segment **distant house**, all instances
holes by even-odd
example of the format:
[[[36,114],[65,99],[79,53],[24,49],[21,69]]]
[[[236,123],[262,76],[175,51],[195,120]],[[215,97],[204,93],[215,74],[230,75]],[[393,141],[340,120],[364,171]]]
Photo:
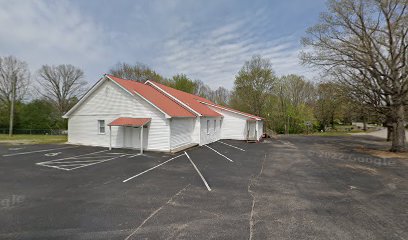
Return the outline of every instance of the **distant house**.
[[[223,139],[250,140],[259,140],[263,132],[263,118],[218,105],[204,98],[177,90],[150,80],[143,83],[122,79],[109,75],[104,75],[64,117],[68,119],[68,143],[117,148],[130,148],[154,151],[177,151],[195,145],[202,145]]]

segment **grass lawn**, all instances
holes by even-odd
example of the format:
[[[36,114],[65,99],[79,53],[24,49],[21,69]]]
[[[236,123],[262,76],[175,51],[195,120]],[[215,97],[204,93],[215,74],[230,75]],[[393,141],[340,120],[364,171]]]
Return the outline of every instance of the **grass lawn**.
[[[8,136],[8,134],[0,134],[0,143],[24,144],[37,144],[58,143],[63,143],[67,141],[67,136],[65,135],[32,135],[20,134],[14,135],[11,137]]]
[[[350,133],[366,133],[374,131],[376,131],[376,129],[370,129],[366,131],[359,129],[354,126],[348,125],[336,125],[335,129],[324,132],[315,132],[310,134],[310,135],[321,136],[351,136]]]

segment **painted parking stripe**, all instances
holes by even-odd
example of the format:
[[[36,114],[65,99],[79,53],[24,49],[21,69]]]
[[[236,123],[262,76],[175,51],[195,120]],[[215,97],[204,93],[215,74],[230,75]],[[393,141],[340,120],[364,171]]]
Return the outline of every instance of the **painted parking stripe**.
[[[246,151],[243,149],[232,145],[219,141],[218,141],[218,142],[231,147],[242,151]]]
[[[66,163],[68,164],[57,165],[58,167],[63,168],[68,167],[81,165],[82,166],[87,165],[85,164],[81,164],[75,163],[77,164],[72,164]],[[45,165],[48,166],[50,165]]]
[[[231,162],[233,162],[233,160],[232,160],[226,156],[220,153],[216,150],[212,148],[207,145],[203,145],[215,152],[221,156],[225,158]]]
[[[52,166],[46,165],[46,167],[55,168],[61,170],[65,170],[65,171],[68,169],[57,167],[59,166]],[[43,166],[42,164],[38,164],[38,165]]]
[[[58,168],[59,169],[68,171],[97,164],[112,160],[118,158],[122,157],[120,155],[108,159],[91,162],[80,162],[73,164],[66,164],[63,162],[47,162],[37,163],[37,165],[41,165],[42,166]],[[67,168],[67,167],[71,167],[72,168]]]
[[[182,156],[184,156],[184,154],[180,154],[182,155],[179,155],[163,162],[157,165],[142,172],[127,179],[123,180],[123,184],[124,183],[128,181],[141,175],[150,171],[171,161]]]
[[[200,176],[205,185],[209,192],[210,190],[211,192],[211,189],[207,182],[199,170],[190,157],[185,151],[184,153],[188,158],[191,163],[197,172],[199,176]]]
[[[103,150],[101,151],[100,151],[84,154],[79,155],[71,157],[69,157],[58,159],[48,161],[37,163],[38,164],[53,162],[66,160],[71,159],[77,159],[79,157],[87,156],[89,155],[105,152],[109,150]],[[94,157],[93,155],[92,157]]]
[[[68,161],[56,161],[48,163],[46,164],[54,164],[52,163],[58,164],[65,163],[63,164],[68,163],[84,163],[91,162],[102,161],[99,159],[97,160],[84,160]]]
[[[122,157],[123,156],[118,156],[116,157],[115,157],[108,159],[97,162],[92,163],[83,165],[84,166],[73,167],[75,168],[71,168],[68,170],[73,170],[78,169],[84,167],[86,167],[101,163],[109,161]]]
[[[112,160],[124,156],[122,155],[114,155],[110,156],[105,155],[101,155],[101,154],[109,150],[102,150],[100,151],[94,152],[75,156],[47,161],[38,163],[35,164],[42,166],[54,168],[68,171],[97,164]]]
[[[47,149],[34,151],[18,153],[9,154],[3,155],[3,157],[7,157],[11,156],[22,155],[33,153],[44,152],[56,150],[66,149],[73,148],[77,148],[80,146],[71,146],[69,147],[57,148],[51,149]]]

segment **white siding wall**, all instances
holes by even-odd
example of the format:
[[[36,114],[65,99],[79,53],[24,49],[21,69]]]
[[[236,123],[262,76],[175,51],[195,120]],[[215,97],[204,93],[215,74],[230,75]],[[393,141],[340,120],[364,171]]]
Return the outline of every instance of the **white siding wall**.
[[[144,128],[145,142],[147,150],[158,151],[170,151],[170,135],[169,120],[165,118],[164,114],[139,97],[131,95],[109,80],[107,80],[69,117],[68,132],[68,140],[70,143],[77,144],[92,145],[109,147],[109,127],[106,126],[106,134],[102,135],[98,134],[97,124],[97,120],[105,120],[106,125],[118,117],[152,118],[148,129]],[[112,147],[123,147],[124,135],[124,127],[112,126]]]
[[[200,142],[200,130],[201,132],[200,121],[201,123],[200,117],[196,117],[194,120],[194,128],[192,138],[192,143],[196,143],[199,144]]]
[[[195,124],[195,118],[172,118],[174,119],[170,120],[171,124],[170,123],[171,128],[170,133],[171,131],[171,136],[170,140],[172,149],[188,144],[192,143],[193,135]]]
[[[213,110],[223,115],[224,116],[222,122],[221,135],[221,139],[229,139],[242,140],[246,140],[247,130],[247,117],[234,113],[216,108],[210,107]]]
[[[217,141],[222,138],[221,137],[221,132],[220,121],[222,126],[224,124],[221,117],[201,117],[200,120],[200,135],[201,139],[200,140],[200,145],[202,145]],[[209,124],[208,133],[207,131],[207,120],[209,120]],[[216,120],[216,127],[214,131],[214,128],[214,120]]]

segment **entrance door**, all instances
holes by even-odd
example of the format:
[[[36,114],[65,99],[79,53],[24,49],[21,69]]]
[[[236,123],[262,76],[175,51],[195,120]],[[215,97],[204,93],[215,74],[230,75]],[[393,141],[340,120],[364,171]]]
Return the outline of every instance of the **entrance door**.
[[[256,122],[254,121],[247,121],[247,140],[257,140],[256,135],[257,132],[256,127]]]
[[[130,127],[124,127],[124,147],[127,148],[132,148],[139,149],[140,147],[140,128]]]

